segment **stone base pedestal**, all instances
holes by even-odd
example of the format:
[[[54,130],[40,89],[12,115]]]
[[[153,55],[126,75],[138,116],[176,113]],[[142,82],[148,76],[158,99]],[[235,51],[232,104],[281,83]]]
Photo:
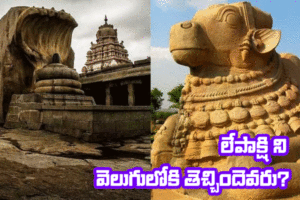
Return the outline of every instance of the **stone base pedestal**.
[[[66,135],[70,135],[91,142],[96,142],[106,140],[131,137],[142,135],[150,134],[150,121],[151,117],[150,108],[146,106],[105,106],[95,105],[93,97],[77,95],[64,95],[42,94],[24,94],[20,95],[13,95],[9,108],[9,111],[6,117],[5,128],[25,128],[33,130],[37,130],[42,129]]]
[[[69,105],[74,105],[78,106],[83,105],[88,105],[90,106],[95,104],[93,97],[84,96],[80,95],[69,95],[61,94],[63,95],[51,94],[38,94],[32,93],[34,94],[22,94],[18,95],[18,94],[13,95],[10,103],[9,110],[6,117],[6,121],[4,125],[5,128],[26,128],[30,129],[37,130],[41,129],[43,117],[42,112],[43,108],[49,106],[54,108]]]
[[[96,105],[93,97],[80,95],[72,95],[64,94],[58,95],[60,94],[36,94],[41,96],[41,103],[43,103],[45,105],[68,106],[66,105],[84,105],[88,106],[92,105]]]

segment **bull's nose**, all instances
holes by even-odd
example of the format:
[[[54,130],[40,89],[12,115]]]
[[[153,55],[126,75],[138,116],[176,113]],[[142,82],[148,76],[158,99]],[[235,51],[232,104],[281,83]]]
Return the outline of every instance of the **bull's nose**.
[[[187,29],[192,27],[192,23],[189,21],[185,21],[187,22],[183,22],[181,25],[182,28]]]

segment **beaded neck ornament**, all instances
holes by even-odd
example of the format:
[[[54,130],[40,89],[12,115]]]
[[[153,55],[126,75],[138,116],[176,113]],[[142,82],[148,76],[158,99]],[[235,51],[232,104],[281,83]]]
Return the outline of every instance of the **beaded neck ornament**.
[[[218,150],[218,139],[220,134],[225,134],[230,130],[237,130],[239,134],[248,133],[253,137],[257,134],[269,134],[271,137],[275,135],[288,135],[300,133],[300,120],[298,116],[300,109],[298,94],[299,92],[296,82],[287,77],[285,71],[287,70],[281,61],[277,53],[265,72],[253,73],[246,75],[221,77],[217,77],[209,79],[210,83],[208,85],[208,79],[204,79],[188,75],[186,79],[186,84],[182,91],[181,108],[179,112],[180,117],[176,127],[174,137],[172,141],[174,157],[184,157],[188,165],[193,166],[199,166],[200,160],[207,157],[219,157]],[[230,84],[230,87],[226,86],[220,89],[216,89],[201,93],[201,90],[205,91],[208,86],[216,88],[213,84]]]

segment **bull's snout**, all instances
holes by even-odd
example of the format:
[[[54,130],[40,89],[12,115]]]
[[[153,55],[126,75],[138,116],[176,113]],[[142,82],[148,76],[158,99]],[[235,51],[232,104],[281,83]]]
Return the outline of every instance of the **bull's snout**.
[[[204,49],[206,45],[205,46],[205,41],[204,36],[205,34],[199,24],[190,21],[186,21],[174,25],[171,29],[170,34],[170,51],[185,49]]]
[[[174,60],[179,64],[187,66],[194,67],[200,66],[207,57],[208,53],[208,39],[204,30],[200,24],[196,22],[192,21],[186,21],[174,25],[171,29],[170,34],[170,50],[172,54]]]

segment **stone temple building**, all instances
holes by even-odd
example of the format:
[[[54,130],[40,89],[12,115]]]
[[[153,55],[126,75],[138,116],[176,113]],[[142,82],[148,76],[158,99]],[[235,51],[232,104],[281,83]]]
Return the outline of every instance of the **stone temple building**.
[[[147,59],[135,61],[133,64],[128,58],[128,52],[125,48],[122,40],[120,44],[117,35],[117,29],[114,29],[113,25],[107,23],[108,19],[105,15],[105,23],[99,27],[99,29],[96,34],[96,45],[91,41],[91,50],[87,52],[87,60],[80,76],[80,81],[82,84],[82,88],[87,96],[93,96],[97,105],[148,106],[150,105],[150,56]]]
[[[50,9],[31,7],[16,7],[9,10],[0,22],[0,37],[0,42],[4,48],[0,48],[0,123],[4,123],[4,128],[24,128],[32,130],[45,130],[75,137],[90,142],[101,142],[105,140],[110,140],[150,134],[150,125],[151,113],[149,104],[150,84],[150,59],[133,63],[129,61],[127,52],[117,40],[117,34],[112,25],[107,25],[107,17],[104,24],[97,33],[97,44],[92,46],[92,57],[88,54],[87,66],[96,70],[83,72],[80,77],[74,68],[74,54],[71,46],[72,32],[78,24],[71,15],[63,11],[57,11]],[[39,28],[32,32],[38,23]],[[95,66],[107,66],[98,68]]]
[[[91,50],[87,52],[87,58],[86,67],[82,68],[83,72],[87,72],[97,70],[105,69],[111,66],[115,66],[121,64],[126,64],[131,62],[128,58],[128,51],[124,48],[123,41],[119,43],[117,35],[117,29],[114,29],[113,25],[107,23],[107,18],[105,15],[105,24],[99,27],[96,36],[97,37],[96,41],[97,43],[95,44],[91,41]]]

